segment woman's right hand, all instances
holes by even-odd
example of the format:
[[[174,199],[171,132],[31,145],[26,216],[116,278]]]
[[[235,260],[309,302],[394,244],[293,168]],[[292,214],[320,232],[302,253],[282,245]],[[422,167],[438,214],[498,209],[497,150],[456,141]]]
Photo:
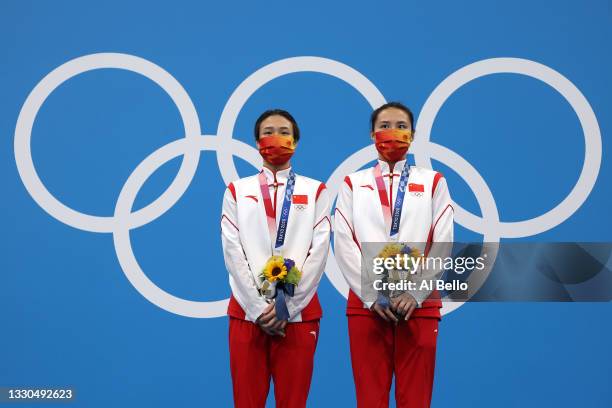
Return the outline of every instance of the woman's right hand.
[[[394,322],[396,325],[398,322],[398,320],[394,313],[391,311],[389,307],[384,307],[379,304],[376,302],[374,302],[370,309],[376,313],[387,322]]]

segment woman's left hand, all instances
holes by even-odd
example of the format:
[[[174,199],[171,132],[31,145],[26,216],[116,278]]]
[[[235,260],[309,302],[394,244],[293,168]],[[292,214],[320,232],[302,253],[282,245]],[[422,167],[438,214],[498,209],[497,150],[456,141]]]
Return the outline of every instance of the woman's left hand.
[[[413,296],[406,292],[405,292],[400,295],[390,299],[391,303],[391,310],[400,315],[404,316],[404,320],[408,320],[410,316],[416,307],[417,303]]]

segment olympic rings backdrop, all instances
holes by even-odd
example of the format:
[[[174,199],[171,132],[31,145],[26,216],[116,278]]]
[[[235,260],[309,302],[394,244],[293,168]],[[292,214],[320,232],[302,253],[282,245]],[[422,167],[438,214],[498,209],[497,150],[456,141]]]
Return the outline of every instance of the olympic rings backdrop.
[[[74,386],[79,406],[230,406],[232,402],[228,360],[226,308],[229,288],[222,258],[219,224],[222,192],[229,181],[252,174],[262,161],[253,146],[252,125],[261,111],[279,106],[295,114],[303,135],[293,162],[298,173],[325,181],[334,198],[345,175],[371,163],[376,154],[369,140],[369,112],[386,101],[399,100],[412,107],[418,117],[411,161],[445,173],[456,209],[456,240],[611,241],[612,220],[608,202],[612,193],[607,132],[612,118],[611,6],[604,1],[418,3],[414,2],[338,3],[236,2],[151,4],[112,1],[86,5],[81,2],[5,2],[0,8],[2,108],[0,112],[1,158],[0,346],[0,386]],[[471,304],[447,303],[444,308],[438,346],[434,406],[487,407],[612,406],[611,310],[609,303],[491,303]],[[344,308],[347,288],[331,252],[319,293],[324,310],[310,398],[311,406],[355,406]]]

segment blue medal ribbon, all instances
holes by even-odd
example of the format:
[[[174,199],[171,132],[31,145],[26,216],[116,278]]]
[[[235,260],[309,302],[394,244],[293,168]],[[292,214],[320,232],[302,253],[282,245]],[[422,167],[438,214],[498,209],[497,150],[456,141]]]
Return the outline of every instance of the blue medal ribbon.
[[[401,174],[397,192],[396,199],[394,206],[390,229],[390,238],[395,241],[397,240],[397,236],[399,231],[401,216],[405,194],[407,186],[410,167],[407,160],[406,161]]]
[[[276,252],[279,253],[284,244],[291,205],[292,199],[295,183],[295,174],[291,168],[289,175],[286,188],[285,193],[284,199],[281,211],[279,223],[276,236],[275,249]]]
[[[291,284],[286,284],[283,282],[279,282],[276,286],[276,290],[275,299],[276,297],[275,305],[276,317],[280,320],[289,320],[289,313],[286,302],[286,295],[291,297],[294,295],[295,285]]]
[[[280,254],[286,236],[287,228],[295,182],[296,177],[293,169],[291,169],[287,183],[277,231],[274,249],[274,254]],[[275,308],[277,320],[289,320],[290,317],[286,302],[286,296],[292,297],[294,294],[295,286],[292,284],[286,284],[283,282],[277,282],[275,294]]]

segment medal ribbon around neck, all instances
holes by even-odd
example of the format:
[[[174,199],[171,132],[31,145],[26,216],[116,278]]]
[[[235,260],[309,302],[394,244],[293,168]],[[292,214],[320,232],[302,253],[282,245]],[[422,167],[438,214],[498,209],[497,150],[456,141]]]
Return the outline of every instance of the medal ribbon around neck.
[[[278,229],[276,227],[276,220],[274,211],[271,200],[268,183],[263,170],[260,172],[258,177],[266,215],[271,242],[275,242],[272,251],[273,255],[280,255],[285,239],[293,192],[296,178],[293,169],[291,169],[288,178],[279,222]]]
[[[382,209],[385,225],[389,233],[389,237],[391,241],[397,241],[403,205],[410,168],[407,159],[401,172],[393,213],[392,215],[385,185],[382,177],[381,167],[379,163],[374,167],[374,176],[378,191]]]

